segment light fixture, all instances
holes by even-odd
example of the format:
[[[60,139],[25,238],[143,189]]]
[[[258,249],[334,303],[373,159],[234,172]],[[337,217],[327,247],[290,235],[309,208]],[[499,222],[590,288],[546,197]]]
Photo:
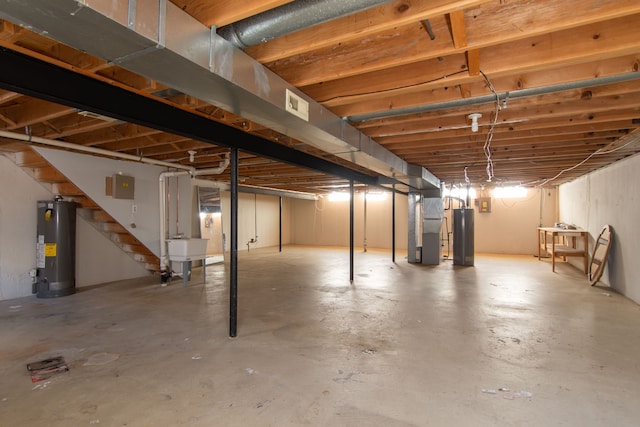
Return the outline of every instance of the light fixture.
[[[189,160],[190,162],[194,162],[195,158],[195,155],[197,152],[193,150],[189,150],[188,152],[189,156]]]
[[[472,120],[471,128],[472,132],[478,132],[479,127],[478,123],[478,119],[482,117],[482,114],[480,113],[473,113],[468,115],[468,118]]]
[[[492,192],[494,198],[499,198],[503,199],[510,198],[526,198],[528,193],[526,187],[518,186],[508,186],[506,187],[495,187]]]
[[[386,200],[387,196],[387,192],[381,192],[366,192],[362,195],[365,197],[367,201],[382,201]]]
[[[350,193],[348,192],[333,192],[328,195],[328,200],[331,202],[341,202],[350,200]]]

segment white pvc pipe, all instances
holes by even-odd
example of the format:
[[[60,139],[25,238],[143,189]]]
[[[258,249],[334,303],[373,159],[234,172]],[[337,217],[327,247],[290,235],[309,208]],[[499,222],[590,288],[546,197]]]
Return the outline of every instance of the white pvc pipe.
[[[195,178],[191,180],[192,185],[195,186],[210,188],[216,188],[222,190],[228,191],[230,186],[229,185],[229,184],[217,181],[213,181]]]
[[[218,167],[205,169],[195,170],[192,172],[192,176],[207,175],[217,175],[222,173],[229,166],[230,162],[230,158],[229,153],[225,153],[225,157]]]
[[[166,183],[165,178],[189,174],[189,171],[167,171],[161,173],[159,176],[159,204],[160,226],[160,268],[161,272],[167,270],[169,263],[167,252],[167,230],[165,225],[166,215]]]
[[[166,222],[167,209],[166,202],[166,182],[165,178],[186,175],[196,176],[205,174],[210,175],[222,173],[228,166],[230,162],[230,158],[227,153],[224,158],[219,167],[198,170],[178,171],[172,171],[162,172],[159,177],[159,196],[160,230],[160,270],[165,272],[169,265],[167,242],[167,230],[165,222]],[[203,181],[201,180],[192,179],[192,183],[195,181]],[[177,209],[180,209],[177,204]]]
[[[76,151],[119,158],[120,159],[167,167],[172,168],[185,170],[191,172],[195,171],[194,167],[147,158],[93,147],[89,147],[66,142],[12,132],[0,131],[0,137],[2,137],[16,140],[68,149]]]

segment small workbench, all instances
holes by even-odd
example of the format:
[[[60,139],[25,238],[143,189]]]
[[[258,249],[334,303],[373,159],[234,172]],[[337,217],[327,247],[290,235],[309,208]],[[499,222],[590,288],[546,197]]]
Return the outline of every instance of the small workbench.
[[[552,271],[555,272],[555,263],[556,257],[560,257],[565,261],[570,257],[583,257],[584,273],[587,274],[588,270],[588,231],[580,229],[568,229],[552,227],[538,227],[538,257],[540,261],[543,254],[550,254],[552,261]]]

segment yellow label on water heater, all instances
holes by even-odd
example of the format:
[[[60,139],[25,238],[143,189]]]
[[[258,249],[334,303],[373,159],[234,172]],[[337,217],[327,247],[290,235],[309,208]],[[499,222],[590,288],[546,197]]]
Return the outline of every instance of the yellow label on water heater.
[[[45,257],[55,257],[56,255],[56,243],[46,243],[45,246]]]

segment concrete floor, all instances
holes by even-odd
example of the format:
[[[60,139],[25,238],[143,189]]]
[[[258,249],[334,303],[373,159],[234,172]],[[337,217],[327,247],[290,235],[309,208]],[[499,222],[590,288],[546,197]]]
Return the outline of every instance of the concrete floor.
[[[281,255],[275,249],[253,250],[240,256],[238,338],[228,339],[228,293],[223,264],[208,266],[206,287],[197,271],[186,289],[179,278],[171,286],[161,287],[156,279],[133,280],[79,290],[75,295],[54,299],[26,298],[0,302],[0,426],[337,426],[627,426],[640,425],[640,306],[607,288],[591,287],[577,269],[562,263],[553,274],[549,263],[530,256],[476,256],[474,267],[454,267],[449,260],[434,268],[408,264],[401,256],[393,265],[388,252],[356,253],[356,277],[353,285],[348,284],[348,252],[344,249],[286,247]],[[25,364],[54,355],[64,356],[71,370],[32,385]]]

